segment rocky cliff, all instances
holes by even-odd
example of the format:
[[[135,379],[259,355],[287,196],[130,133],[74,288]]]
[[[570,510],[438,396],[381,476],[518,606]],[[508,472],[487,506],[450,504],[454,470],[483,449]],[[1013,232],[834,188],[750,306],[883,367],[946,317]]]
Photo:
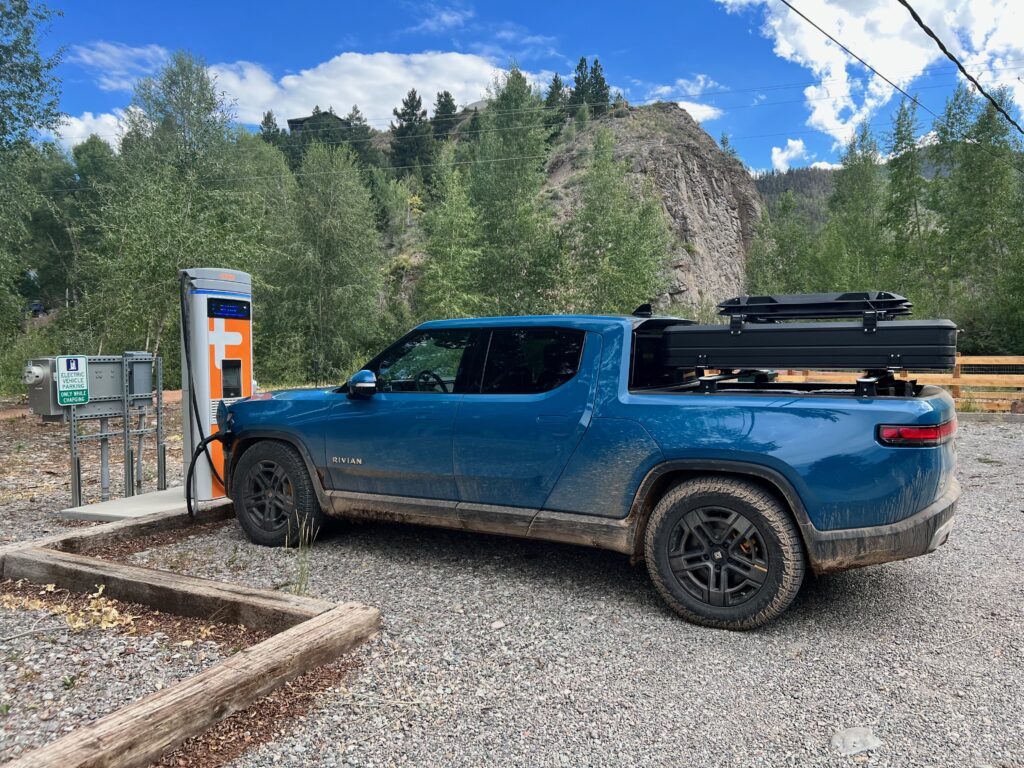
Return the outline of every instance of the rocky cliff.
[[[614,134],[617,158],[627,161],[635,184],[647,184],[659,194],[677,239],[674,248],[665,260],[670,289],[658,299],[663,308],[676,303],[705,311],[723,299],[743,293],[745,278],[745,261],[762,211],[762,200],[749,174],[738,160],[721,151],[717,144],[688,113],[673,104],[658,104],[624,110],[591,123],[581,130],[565,131],[548,164],[549,184],[546,196],[566,213],[574,205],[576,187],[586,164],[595,126],[608,127]]]

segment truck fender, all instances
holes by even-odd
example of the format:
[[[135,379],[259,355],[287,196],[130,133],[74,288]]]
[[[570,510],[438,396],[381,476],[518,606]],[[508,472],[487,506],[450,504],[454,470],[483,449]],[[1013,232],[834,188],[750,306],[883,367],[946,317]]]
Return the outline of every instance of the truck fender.
[[[668,489],[678,481],[691,477],[710,475],[721,475],[751,479],[775,492],[787,505],[800,529],[805,546],[809,550],[817,532],[810,520],[801,498],[791,483],[778,471],[762,465],[744,461],[693,459],[676,459],[664,461],[652,468],[643,479],[634,497],[629,516],[637,521],[633,540],[639,554],[642,546],[647,520],[658,501]]]
[[[256,429],[246,431],[237,435],[229,457],[226,481],[229,485],[233,480],[234,469],[241,455],[252,445],[261,440],[275,440],[286,444],[296,449],[304,461],[319,502],[322,509],[331,510],[331,505],[326,493],[323,477],[319,468],[315,465],[309,452],[303,441],[295,435],[286,431],[276,430]],[[226,490],[230,493],[230,485]]]

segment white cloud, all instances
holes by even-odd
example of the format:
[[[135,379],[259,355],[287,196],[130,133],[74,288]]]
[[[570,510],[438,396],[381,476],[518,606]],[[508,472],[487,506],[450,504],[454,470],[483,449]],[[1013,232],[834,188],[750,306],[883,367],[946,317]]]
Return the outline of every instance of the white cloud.
[[[381,53],[366,54],[347,52],[299,73],[276,78],[261,65],[245,61],[211,66],[211,71],[217,78],[218,87],[236,100],[238,119],[245,124],[258,124],[266,110],[273,110],[280,119],[308,115],[315,105],[343,114],[356,103],[372,124],[383,129],[408,89],[415,87],[426,105],[432,104],[437,91],[449,90],[460,105],[480,99],[498,71],[492,61],[479,55],[450,52],[427,52],[411,54]]]
[[[85,140],[92,134],[97,134],[106,141],[117,147],[125,118],[125,111],[121,109],[116,109],[111,113],[100,113],[84,112],[80,117],[70,116],[65,118],[55,137],[59,143],[69,149]]]
[[[755,8],[763,11],[762,33],[773,42],[776,55],[810,69],[819,82],[803,90],[811,113],[806,124],[831,135],[839,146],[851,137],[857,124],[869,118],[899,93],[865,69],[806,22],[776,0],[716,0],[732,12]],[[903,7],[890,0],[803,0],[799,10],[896,83],[913,93],[912,83],[930,66],[948,63],[933,41],[924,34]],[[922,18],[985,85],[1008,85],[1018,106],[1024,107],[1024,84],[1018,77],[1019,70],[1007,68],[1024,57],[1024,14],[1015,0],[934,0],[918,4]]]
[[[687,112],[699,123],[712,121],[722,116],[725,113],[721,109],[712,105],[703,104],[691,101],[682,100],[677,102],[678,106]]]
[[[475,16],[473,9],[454,6],[440,6],[429,4],[425,7],[427,15],[420,23],[408,29],[407,32],[431,33],[435,34],[459,28]]]
[[[679,78],[670,84],[648,84],[635,80],[633,84],[646,86],[646,100],[670,100],[674,98],[691,97],[699,96],[708,90],[720,87],[719,83],[706,74],[700,73],[691,78]]]
[[[491,60],[478,55],[449,52],[424,52],[415,54],[373,53],[343,53],[312,68],[278,78],[258,63],[242,61],[212,65],[209,70],[217,79],[217,87],[235,102],[238,121],[254,126],[260,122],[265,111],[272,109],[283,127],[285,119],[308,115],[316,104],[324,110],[331,106],[341,115],[356,103],[372,125],[383,130],[392,118],[392,112],[411,87],[416,88],[427,108],[432,105],[437,92],[448,89],[461,106],[482,99],[500,70]],[[60,142],[70,148],[95,132],[115,144],[120,134],[125,110],[116,109],[109,113],[96,114],[89,112],[67,118],[60,132]],[[541,89],[551,78],[553,71],[523,72],[530,83]]]
[[[830,162],[826,161],[816,161],[810,165],[811,168],[829,170],[836,170],[842,167],[841,163]]]
[[[168,50],[156,44],[135,47],[115,42],[100,41],[87,45],[78,45],[72,46],[67,60],[93,72],[97,79],[97,84],[103,91],[130,91],[138,79],[151,74],[158,70],[168,59]]]
[[[794,162],[801,159],[806,158],[807,154],[803,139],[788,139],[785,148],[776,147],[772,147],[771,154],[772,167],[777,171],[783,172],[787,171]]]

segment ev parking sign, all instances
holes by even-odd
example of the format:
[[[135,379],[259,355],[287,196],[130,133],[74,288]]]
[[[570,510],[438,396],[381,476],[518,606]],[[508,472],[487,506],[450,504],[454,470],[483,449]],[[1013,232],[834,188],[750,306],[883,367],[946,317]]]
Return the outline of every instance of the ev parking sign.
[[[59,406],[80,405],[87,404],[89,400],[88,377],[88,358],[84,356],[57,356],[57,362],[56,381],[57,385],[57,401]]]

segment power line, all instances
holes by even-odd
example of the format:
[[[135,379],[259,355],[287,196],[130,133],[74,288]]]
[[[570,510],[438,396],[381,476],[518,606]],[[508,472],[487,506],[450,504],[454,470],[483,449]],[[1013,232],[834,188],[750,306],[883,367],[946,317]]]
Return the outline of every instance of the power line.
[[[791,10],[861,64],[904,96],[917,106],[925,110],[939,121],[943,120],[939,115],[869,64],[840,41],[809,18],[787,0],[779,1]],[[1024,176],[1024,169],[992,152],[989,148],[982,144],[974,144],[998,161],[1003,163]],[[966,138],[961,135],[957,137],[962,141]]]
[[[876,69],[816,23],[809,18],[787,0],[779,0],[786,6],[857,61],[908,99],[937,118],[940,116],[922,104],[914,97]]]
[[[1024,130],[1008,112],[1004,109],[1002,105],[987,92],[974,76],[970,74],[954,54],[949,51],[942,41],[936,34],[923,20],[907,0],[898,0],[908,11],[920,28],[934,41],[945,56],[955,64],[959,70],[995,108],[1001,114],[1015,127],[1017,131],[1024,135]]]

